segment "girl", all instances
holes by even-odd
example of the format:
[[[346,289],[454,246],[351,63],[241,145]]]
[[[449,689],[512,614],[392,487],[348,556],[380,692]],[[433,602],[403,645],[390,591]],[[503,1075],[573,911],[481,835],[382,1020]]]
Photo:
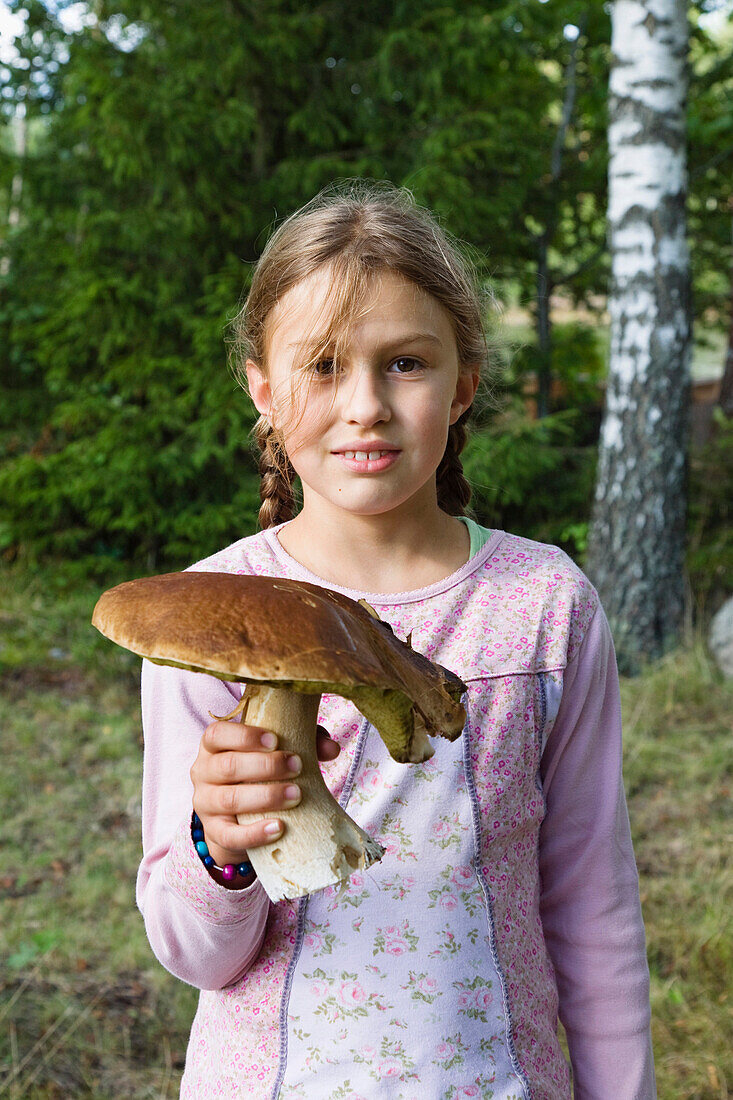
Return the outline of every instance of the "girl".
[[[281,834],[280,810],[299,801],[299,760],[279,752],[273,732],[209,717],[234,708],[242,687],[199,674],[144,663],[142,689],[145,742],[142,861],[137,896],[154,954],[172,973],[202,990],[187,1053],[182,1097],[432,1100],[477,1097],[532,1100],[651,1100],[655,1095],[643,926],[621,774],[620,704],[613,641],[595,589],[560,548],[479,526],[464,515],[470,492],[459,463],[467,417],[488,356],[476,277],[453,239],[404,190],[354,180],[344,188],[326,191],[278,227],[258,263],[236,341],[259,420],[264,528],[190,568],[300,578],[367,600],[398,635],[465,680],[467,724],[455,744],[437,739],[434,757],[422,765],[397,765],[351,702],[323,696],[319,753],[327,783],[352,816],[387,849],[382,862],[345,884],[294,902],[270,903],[247,863],[247,852]],[[207,870],[193,845],[192,811],[216,865]],[[557,1038],[558,1012],[567,1033],[573,1080]],[[238,825],[236,815],[252,810],[272,815],[258,824]],[[294,514],[293,478],[302,485],[302,507]]]

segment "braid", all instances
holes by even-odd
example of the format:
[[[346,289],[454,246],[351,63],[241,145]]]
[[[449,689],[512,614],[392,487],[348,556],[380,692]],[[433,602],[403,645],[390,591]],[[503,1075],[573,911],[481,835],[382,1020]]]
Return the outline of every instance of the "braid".
[[[463,515],[471,496],[471,488],[464,474],[462,464],[459,456],[465,446],[467,435],[467,422],[471,409],[467,409],[455,423],[450,426],[445,452],[437,471],[436,478],[438,503],[442,510],[451,515]]]
[[[294,470],[272,427],[264,417],[260,417],[255,426],[254,433],[257,444],[261,452],[259,464],[261,506],[259,510],[259,523],[263,530],[293,518],[295,503],[293,489]]]

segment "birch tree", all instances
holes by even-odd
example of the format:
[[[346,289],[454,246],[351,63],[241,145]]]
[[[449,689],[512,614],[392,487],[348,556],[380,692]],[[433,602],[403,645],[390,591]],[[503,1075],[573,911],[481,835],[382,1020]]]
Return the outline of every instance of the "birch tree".
[[[599,592],[614,633],[620,668],[634,673],[645,659],[655,659],[679,641],[684,615],[684,567],[686,456],[688,432],[690,327],[689,262],[685,229],[686,170],[685,133],[688,34],[686,0],[615,0],[612,6],[612,62],[609,107],[609,235],[612,258],[610,301],[611,335],[607,395],[600,442],[598,470],[586,569]]]

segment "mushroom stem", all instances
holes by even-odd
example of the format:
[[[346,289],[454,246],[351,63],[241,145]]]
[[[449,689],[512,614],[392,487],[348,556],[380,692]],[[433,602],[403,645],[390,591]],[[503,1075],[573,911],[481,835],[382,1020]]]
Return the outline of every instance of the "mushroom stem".
[[[275,732],[279,738],[279,747],[288,754],[297,753],[302,761],[302,771],[296,780],[301,790],[301,801],[297,806],[277,813],[285,825],[285,832],[277,840],[249,852],[248,858],[270,899],[295,898],[343,881],[356,871],[367,867],[382,857],[384,849],[351,819],[332,796],[323,779],[316,759],[317,723],[320,694],[304,694],[290,689],[251,684],[247,689],[248,703],[246,711],[246,723]],[[242,824],[273,817],[273,812],[238,814],[238,822]]]

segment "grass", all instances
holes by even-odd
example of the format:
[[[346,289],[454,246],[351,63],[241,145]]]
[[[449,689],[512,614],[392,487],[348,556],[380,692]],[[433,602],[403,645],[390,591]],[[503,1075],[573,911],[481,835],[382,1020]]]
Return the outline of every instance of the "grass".
[[[139,855],[141,750],[137,660],[101,638],[87,623],[101,586],[69,579],[60,568],[33,574],[14,565],[0,571],[0,718],[3,748],[0,901],[0,1098],[31,1100],[83,1097],[138,1100],[176,1097],[197,993],[168,975],[152,957],[134,901],[134,882]],[[728,866],[733,750],[729,731],[733,686],[713,668],[700,637],[690,637],[683,648],[622,685],[627,790],[641,883],[652,979],[653,1029],[660,1100],[724,1100],[733,1088],[731,1049],[731,922],[733,877]]]
[[[660,1097],[683,1100],[725,1098],[733,1088],[733,1061],[730,1038],[733,1033],[733,938],[733,873],[731,869],[733,758],[730,717],[733,712],[733,681],[725,682],[709,660],[700,638],[656,664],[640,679],[621,683],[626,745],[625,772],[646,925],[652,985],[653,1029]]]
[[[137,660],[102,639],[88,624],[99,589],[91,585],[69,584],[60,571],[33,576],[14,568],[0,575],[0,661],[3,683],[0,705],[4,755],[0,784],[3,807],[3,866],[0,872],[0,955],[6,962],[0,973],[0,1097],[19,1100],[77,1097],[111,1098],[175,1098],[197,993],[163,971],[150,952],[134,899],[135,874],[139,858],[141,751]]]

